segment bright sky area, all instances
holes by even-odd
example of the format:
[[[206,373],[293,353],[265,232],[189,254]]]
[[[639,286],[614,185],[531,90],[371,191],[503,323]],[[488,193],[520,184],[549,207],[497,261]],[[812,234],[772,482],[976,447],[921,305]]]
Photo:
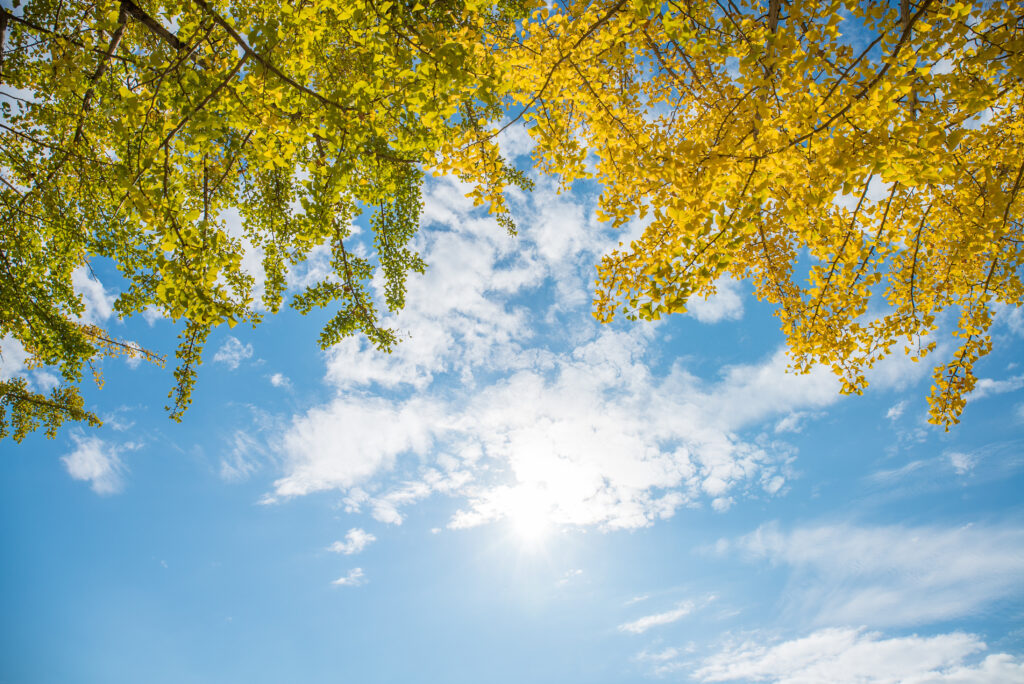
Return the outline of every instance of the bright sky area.
[[[841,397],[829,372],[789,375],[776,319],[744,283],[725,282],[716,296],[662,322],[597,324],[589,311],[598,257],[641,225],[617,233],[593,219],[598,191],[584,183],[560,195],[548,179],[513,202],[521,233],[512,238],[471,204],[452,180],[428,179],[419,248],[431,267],[410,280],[407,308],[390,321],[403,340],[389,357],[354,339],[321,353],[315,339],[326,318],[283,312],[258,327],[220,330],[210,339],[192,407],[179,426],[162,409],[173,380],[168,369],[120,361],[104,363],[105,389],[85,391],[106,426],[0,444],[0,681],[9,684],[243,682],[623,683],[628,682],[1024,682],[1024,310],[999,310],[994,328],[994,352],[977,366],[981,379],[958,426],[947,432],[926,423],[931,365],[893,357],[873,369],[865,397]],[[119,281],[106,264],[95,264],[98,282],[83,272],[78,280],[91,318],[120,336],[172,355],[177,327],[166,319],[115,321],[109,308]],[[37,388],[49,383],[6,346],[1,374],[30,373]],[[322,253],[290,278],[296,287],[327,267]],[[513,157],[529,151],[519,132],[505,141]],[[951,352],[953,339],[942,337],[935,359]]]

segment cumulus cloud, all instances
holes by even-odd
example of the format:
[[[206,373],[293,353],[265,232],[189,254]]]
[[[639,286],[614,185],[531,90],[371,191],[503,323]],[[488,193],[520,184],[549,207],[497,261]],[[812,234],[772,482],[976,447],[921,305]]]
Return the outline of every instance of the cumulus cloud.
[[[346,533],[344,541],[335,541],[328,549],[329,551],[346,555],[350,555],[357,554],[364,550],[368,545],[376,540],[375,536],[360,528],[352,528]]]
[[[333,585],[342,586],[359,586],[366,583],[365,575],[362,569],[357,567],[348,572],[347,574],[331,582]]]
[[[26,369],[26,362],[28,359],[28,354],[21,342],[11,335],[0,337],[0,380],[9,380],[23,374]]]
[[[652,628],[669,624],[674,623],[693,612],[695,605],[689,601],[684,601],[679,604],[673,609],[660,613],[648,615],[632,621],[619,625],[618,630],[635,634],[641,634]]]
[[[993,654],[976,663],[968,662],[976,655],[985,651],[987,646],[977,635],[958,632],[927,637],[913,636],[885,638],[880,633],[848,628],[829,628],[795,639],[774,644],[753,640],[730,646],[705,660],[693,674],[695,679],[706,682],[772,682],[776,684],[809,684],[814,681],[845,684],[1008,684],[1024,682],[1024,662],[1008,654]]]
[[[727,277],[719,280],[716,285],[716,293],[705,299],[697,297],[691,298],[687,303],[687,310],[689,314],[700,322],[712,324],[725,320],[739,320],[743,315],[744,311],[742,293],[738,282]]]
[[[238,368],[241,362],[253,356],[254,351],[251,344],[243,344],[240,340],[230,335],[213,357],[213,361],[225,364],[229,369],[234,370]]]
[[[328,352],[326,381],[338,390],[335,398],[296,417],[280,441],[285,470],[269,499],[301,495],[329,489],[341,490],[351,510],[369,510],[378,521],[397,524],[402,520],[401,508],[439,492],[464,500],[448,526],[461,529],[524,514],[557,525],[594,525],[607,529],[640,527],[673,515],[680,507],[706,505],[722,512],[745,496],[766,497],[784,491],[793,454],[785,444],[756,435],[766,421],[779,421],[779,432],[792,431],[839,398],[837,382],[825,369],[800,376],[787,373],[787,358],[781,350],[760,362],[727,367],[717,378],[699,379],[680,360],[663,373],[656,353],[661,341],[656,325],[635,325],[624,331],[594,323],[589,313],[589,290],[595,261],[614,241],[593,220],[587,207],[567,200],[542,183],[525,206],[521,235],[513,242],[493,221],[474,212],[464,188],[448,180],[428,183],[424,223],[433,226],[416,238],[430,269],[412,278],[406,310],[386,322],[411,338],[390,354],[378,354],[356,339],[348,340]],[[722,297],[737,293],[735,284],[724,283]]]
[[[820,624],[868,624],[879,627],[916,625],[964,616],[1000,600],[1024,595],[1020,579],[1024,572],[1024,528],[1012,526],[910,527],[901,525],[861,527],[845,523],[800,527],[787,532],[775,524],[767,524],[732,543],[721,542],[720,549],[735,549],[748,558],[792,569],[788,594],[791,609]]]
[[[289,378],[280,373],[275,373],[269,376],[269,380],[272,386],[282,388],[291,388],[291,383]]]
[[[287,475],[275,482],[275,493],[280,496],[295,496],[332,488],[343,489],[351,488],[392,467],[398,454],[407,453],[424,455],[432,444],[434,431],[444,423],[436,405],[417,398],[397,405],[381,397],[351,396],[337,398],[326,406],[313,409],[295,420],[283,439]]]
[[[113,314],[113,306],[116,296],[107,292],[103,285],[93,277],[89,269],[83,265],[72,271],[72,285],[75,291],[81,298],[85,308],[79,319],[86,323],[99,324],[107,320]]]
[[[73,432],[71,436],[76,448],[61,458],[70,476],[75,480],[88,481],[93,491],[101,495],[110,495],[118,493],[123,490],[125,468],[118,456],[118,448],[96,437],[87,437]]]

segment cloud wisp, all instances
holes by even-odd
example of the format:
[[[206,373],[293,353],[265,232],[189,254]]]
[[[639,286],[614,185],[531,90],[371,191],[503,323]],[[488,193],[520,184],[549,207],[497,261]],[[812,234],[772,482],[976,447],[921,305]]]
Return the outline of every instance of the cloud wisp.
[[[351,570],[346,574],[331,582],[332,585],[339,586],[360,586],[366,583],[365,573],[361,568],[357,567]]]
[[[635,634],[641,634],[655,627],[671,624],[680,620],[693,612],[696,605],[690,601],[683,601],[671,610],[645,616],[619,625],[619,631]]]
[[[1008,684],[1024,682],[1024,662],[1008,654],[990,654],[978,663],[974,657],[986,651],[988,646],[976,635],[957,632],[926,637],[914,636],[886,638],[881,633],[849,628],[820,630],[800,638],[774,643],[752,640],[729,646],[705,660],[693,674],[694,679],[705,682],[772,682],[776,684],[808,684],[812,682],[828,682],[836,684]]]
[[[914,527],[899,525],[864,527],[847,524],[835,524],[799,527],[787,532],[774,524],[768,524],[734,542],[720,544],[720,548],[733,548],[748,558],[790,568],[792,574],[787,595],[788,607],[818,625],[912,626],[967,616],[997,601],[1024,595],[1020,579],[1024,574],[1024,527],[1008,525],[998,526],[968,525],[956,527]]]

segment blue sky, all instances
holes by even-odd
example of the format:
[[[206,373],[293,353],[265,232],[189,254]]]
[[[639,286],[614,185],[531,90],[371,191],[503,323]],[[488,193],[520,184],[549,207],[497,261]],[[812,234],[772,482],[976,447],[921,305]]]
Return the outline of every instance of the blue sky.
[[[830,374],[787,375],[781,335],[769,307],[753,299],[744,283],[725,283],[716,298],[657,324],[596,324],[590,313],[593,263],[639,225],[616,234],[593,219],[597,191],[585,183],[561,195],[543,178],[533,194],[513,198],[521,234],[511,238],[463,197],[465,189],[444,178],[428,180],[419,246],[431,268],[411,281],[407,308],[392,321],[404,340],[390,357],[352,339],[325,353],[314,343],[325,318],[284,312],[258,327],[218,331],[210,340],[192,407],[179,426],[163,413],[170,370],[108,361],[105,389],[85,392],[107,425],[0,445],[4,466],[0,504],[0,683],[357,682],[1024,682],[1024,366],[1024,314],[1006,309],[996,317],[994,353],[977,366],[982,379],[958,426],[948,433],[925,422],[931,367],[892,357],[873,370],[865,397],[843,398]],[[175,326],[163,319],[116,322],[109,314],[117,278],[96,263],[101,283],[79,277],[90,318],[150,348],[173,354]],[[40,388],[48,378],[25,369],[8,345],[0,374],[29,373]],[[323,253],[290,276],[295,287],[327,266]],[[512,155],[528,151],[520,134],[505,140]],[[943,338],[935,359],[952,348]]]

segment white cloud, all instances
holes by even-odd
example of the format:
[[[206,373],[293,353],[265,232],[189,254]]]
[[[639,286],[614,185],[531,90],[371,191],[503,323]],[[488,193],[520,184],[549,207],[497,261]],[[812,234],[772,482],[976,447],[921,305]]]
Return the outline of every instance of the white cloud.
[[[147,324],[151,327],[159,320],[166,318],[160,309],[152,305],[148,305],[142,312],[143,319],[147,322]]]
[[[687,312],[702,323],[712,324],[727,320],[739,320],[743,315],[744,310],[742,293],[738,282],[728,277],[723,277],[716,284],[717,292],[707,298],[693,297],[687,302]]]
[[[654,627],[661,626],[673,623],[692,613],[695,607],[693,603],[689,601],[684,601],[675,608],[671,610],[660,613],[645,616],[635,620],[619,625],[618,630],[635,634],[641,634]]]
[[[997,394],[1012,392],[1024,387],[1024,374],[1008,378],[1004,380],[995,380],[991,378],[982,378],[978,380],[974,390],[968,396],[969,401],[973,401]]]
[[[342,586],[359,586],[366,583],[365,575],[362,569],[358,567],[351,570],[345,575],[331,582],[333,585]]]
[[[954,452],[949,454],[950,463],[956,471],[958,475],[963,475],[968,473],[973,469],[976,464],[976,457],[972,455],[958,452]]]
[[[1007,305],[997,305],[995,308],[995,321],[998,323],[1005,323],[1012,333],[1019,336],[1024,336],[1024,307]]]
[[[728,647],[706,659],[694,673],[694,678],[707,682],[772,682],[776,684],[809,684],[817,682],[840,684],[1006,684],[1024,682],[1024,662],[1006,654],[990,655],[979,663],[971,664],[967,660],[986,650],[986,644],[976,635],[957,632],[926,637],[914,635],[904,637],[884,638],[880,633],[848,628],[822,629],[805,637],[774,644],[768,644],[754,640]]]
[[[336,541],[327,549],[330,551],[347,555],[357,554],[364,550],[368,545],[376,540],[375,536],[360,528],[352,528],[345,534],[345,541]]]
[[[282,388],[291,388],[291,383],[289,378],[280,373],[275,373],[268,377],[272,386]]]
[[[24,374],[28,354],[21,342],[11,335],[0,337],[0,380],[9,380]]]
[[[901,417],[906,407],[907,402],[903,400],[888,409],[886,416],[887,419],[894,421]]]
[[[684,669],[685,663],[678,659],[686,654],[678,648],[674,647],[667,647],[657,651],[652,651],[645,649],[641,651],[634,656],[635,661],[649,665],[654,676],[659,677]]]
[[[806,421],[816,416],[815,412],[797,411],[789,414],[777,422],[774,428],[774,433],[800,433],[802,430]]]
[[[101,495],[111,495],[122,491],[124,484],[123,475],[125,468],[118,456],[118,448],[96,437],[87,437],[72,432],[71,437],[75,444],[73,451],[61,458],[70,476],[76,480],[89,481],[94,492]]]
[[[285,455],[287,475],[275,482],[275,494],[286,497],[301,495],[332,488],[347,489],[367,481],[374,475],[391,469],[399,453],[425,454],[433,442],[433,433],[445,423],[436,405],[417,399],[397,405],[384,399],[375,397],[346,396],[337,398],[325,407],[313,409],[295,420],[283,438],[281,446]]]
[[[652,652],[645,649],[636,655],[637,660],[661,663],[667,661],[671,660],[679,656],[681,652],[676,648],[672,647],[668,647],[660,651]]]
[[[257,440],[249,430],[237,430],[232,437],[230,451],[221,458],[219,475],[222,479],[229,482],[236,482],[245,480],[254,472],[259,469],[259,462],[258,457],[264,454],[265,450],[261,441]]]
[[[717,379],[699,380],[679,361],[666,374],[653,371],[661,341],[658,325],[632,325],[626,332],[594,323],[588,309],[594,260],[614,241],[593,220],[587,207],[572,202],[544,184],[528,199],[520,236],[512,241],[493,221],[474,214],[464,188],[447,180],[428,184],[423,222],[433,227],[416,238],[430,269],[411,280],[406,311],[386,322],[411,337],[391,354],[379,354],[354,338],[328,352],[326,380],[338,390],[338,397],[295,418],[279,444],[286,466],[271,498],[295,496],[328,489],[340,489],[353,510],[368,509],[379,522],[401,523],[401,508],[439,492],[464,500],[448,527],[468,527],[524,515],[556,525],[595,525],[605,529],[641,527],[673,515],[680,507],[706,505],[722,512],[745,496],[766,497],[785,491],[792,453],[785,444],[740,434],[782,417],[781,429],[791,429],[839,399],[837,380],[824,368],[803,376],[787,373],[787,358],[781,350],[762,362],[726,367]],[[555,298],[540,320],[522,303],[526,297],[552,292]]]
[[[1024,528],[1011,526],[909,527],[900,525],[869,527],[840,524],[800,527],[786,533],[774,524],[768,524],[730,544],[724,541],[720,549],[734,547],[752,558],[791,568],[790,589],[786,594],[789,609],[803,614],[818,624],[869,624],[875,626],[915,625],[964,616],[1000,600],[1024,593],[1019,577],[1024,576]]]
[[[240,340],[230,335],[213,357],[214,362],[224,363],[229,369],[234,370],[238,368],[241,362],[253,356],[254,351],[251,344],[243,344]]]
[[[894,484],[903,480],[913,473],[926,469],[929,463],[923,460],[915,460],[904,465],[898,468],[881,470],[870,475],[868,479],[878,484],[887,485]]]
[[[578,569],[571,569],[567,571],[560,577],[558,581],[558,585],[563,586],[569,583],[574,579],[582,575],[584,570],[576,568]]]
[[[72,284],[75,291],[81,298],[85,308],[79,319],[85,322],[93,324],[100,324],[107,320],[113,314],[113,305],[117,295],[108,294],[102,284],[92,276],[87,266],[80,266],[72,272]]]

